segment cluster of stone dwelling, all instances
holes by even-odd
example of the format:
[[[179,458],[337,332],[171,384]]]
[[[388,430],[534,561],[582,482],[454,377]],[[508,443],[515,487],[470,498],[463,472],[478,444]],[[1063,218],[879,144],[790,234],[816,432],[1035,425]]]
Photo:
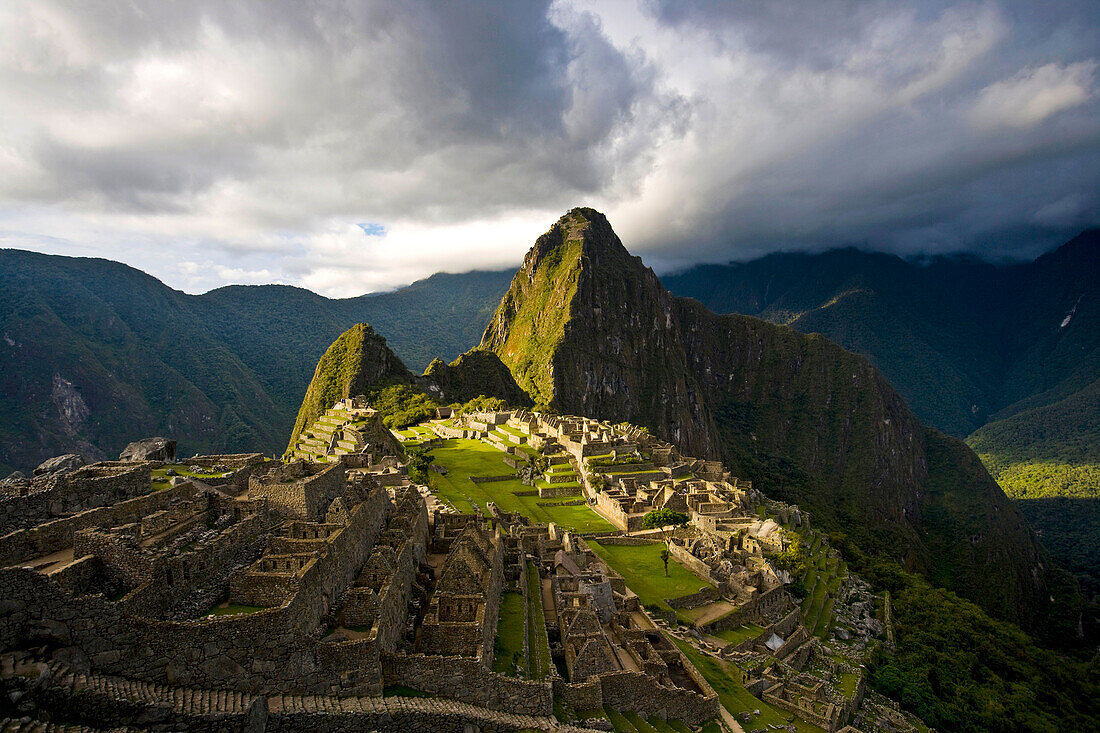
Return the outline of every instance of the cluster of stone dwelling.
[[[630,601],[599,623],[623,657],[637,660],[614,668],[565,664],[578,673],[575,681],[554,673],[540,680],[502,675],[491,671],[501,595],[505,588],[526,588],[529,569],[554,578],[558,551],[576,554],[549,528],[518,524],[515,536],[493,518],[428,512],[422,495],[408,484],[396,455],[370,462],[360,454],[335,461],[281,463],[258,455],[201,457],[190,460],[233,467],[231,481],[218,486],[185,478],[166,488],[151,491],[153,462],[96,465],[70,475],[71,501],[46,505],[0,539],[0,686],[12,692],[18,716],[72,715],[72,722],[98,727],[168,715],[176,726],[203,729],[211,720],[239,714],[258,729],[315,730],[319,720],[295,715],[327,699],[332,710],[362,712],[356,723],[372,729],[400,729],[383,706],[383,689],[397,685],[417,689],[464,704],[426,713],[422,725],[433,730],[464,730],[500,714],[527,717],[522,727],[553,728],[553,703],[556,692],[586,709],[606,704],[647,715],[666,715],[694,724],[715,717],[718,699],[703,681],[667,671],[687,667],[670,648],[661,649],[629,626]],[[33,686],[13,670],[33,667],[41,681]],[[574,624],[564,637],[573,648],[581,637],[582,626]],[[111,695],[80,696],[89,689],[110,690]],[[95,493],[95,507],[75,498]],[[542,596],[525,601],[542,607]]]
[[[449,429],[490,443],[521,461],[524,456],[515,446],[525,444],[549,460],[569,460],[576,469],[590,505],[624,532],[639,533],[645,513],[665,507],[689,515],[690,524],[673,532],[669,547],[674,558],[714,586],[684,599],[665,599],[672,607],[685,610],[714,608],[716,613],[698,615],[697,632],[713,640],[716,633],[750,623],[762,626],[760,634],[743,642],[708,649],[750,669],[743,681],[758,697],[833,732],[852,719],[863,698],[864,680],[860,669],[847,670],[858,677],[856,695],[842,696],[822,679],[803,672],[816,665],[834,669],[838,664],[803,627],[801,613],[783,586],[792,579],[768,563],[767,555],[788,549],[789,537],[781,525],[807,526],[810,518],[797,507],[768,500],[748,482],[731,476],[722,463],[685,457],[673,446],[636,427],[586,419],[518,411],[475,414],[449,424]],[[641,669],[661,679],[670,679],[661,666],[660,635],[648,637],[621,620],[636,610],[637,599],[627,592],[622,580],[587,549],[582,538],[572,538],[556,556],[550,571],[557,615],[551,636],[559,640],[555,650],[574,681],[629,668]],[[656,539],[604,538],[605,542],[652,542]],[[758,513],[759,506],[766,506],[766,517]],[[501,515],[517,522],[515,515]]]

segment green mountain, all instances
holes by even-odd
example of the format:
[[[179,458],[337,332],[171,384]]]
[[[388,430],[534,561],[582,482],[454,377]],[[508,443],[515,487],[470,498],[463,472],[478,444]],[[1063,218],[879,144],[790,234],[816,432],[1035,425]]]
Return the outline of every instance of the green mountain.
[[[1016,500],[1059,563],[1076,571],[1093,596],[1100,598],[1100,527],[1084,519],[1100,512],[1089,500],[1100,500],[1100,230],[1090,230],[1030,263],[997,266],[968,258],[941,257],[918,263],[883,254],[838,250],[817,254],[777,254],[742,264],[700,266],[662,280],[676,294],[695,298],[714,311],[747,314],[788,325],[803,333],[819,332],[848,349],[869,357],[923,421],[967,441],[1006,493]]]
[[[482,348],[494,350],[534,399],[562,411],[642,424],[694,455],[720,457],[736,472],[759,482],[766,493],[807,507],[818,526],[846,532],[863,547],[891,558],[970,599],[995,615],[1033,628],[1048,616],[1048,571],[1026,523],[964,443],[923,425],[873,364],[825,339],[752,317],[714,314],[696,301],[672,296],[638,258],[630,256],[603,216],[592,209],[575,209],[558,221],[531,249],[483,336]]]
[[[454,359],[475,344],[490,314],[507,288],[512,272],[473,272],[461,275],[439,274],[392,293],[339,300],[327,299],[302,289],[283,286],[231,286],[194,297],[172,289],[138,270],[107,260],[53,256],[13,250],[0,250],[0,438],[0,473],[28,471],[49,456],[76,451],[91,459],[115,457],[129,441],[158,433],[178,440],[182,456],[195,452],[259,450],[269,454],[283,450],[309,379],[320,356],[338,335],[356,323],[369,322],[390,337],[389,344],[419,370],[436,357]]]
[[[385,338],[375,333],[370,325],[359,323],[340,335],[328,348],[318,362],[300,407],[290,439],[288,450],[296,444],[300,433],[314,422],[338,401],[348,397],[367,394],[376,385],[413,384],[414,376],[386,344]]]

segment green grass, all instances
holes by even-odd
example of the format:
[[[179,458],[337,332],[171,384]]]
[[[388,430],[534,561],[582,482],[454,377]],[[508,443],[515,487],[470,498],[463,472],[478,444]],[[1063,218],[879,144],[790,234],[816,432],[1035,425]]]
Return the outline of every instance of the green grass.
[[[477,440],[451,439],[443,442],[440,447],[432,448],[433,462],[448,468],[447,476],[429,471],[429,481],[433,490],[461,512],[472,513],[478,508],[485,510],[488,502],[493,501],[503,511],[520,513],[537,522],[545,523],[554,522],[563,527],[579,531],[608,531],[616,528],[585,505],[564,506],[559,503],[566,500],[544,500],[534,496],[516,496],[517,492],[533,491],[534,487],[524,485],[518,479],[505,481],[476,484],[469,480],[469,476],[495,476],[513,473],[514,469],[504,463],[504,454],[496,448]],[[559,502],[546,506],[538,506],[548,502]]]
[[[854,697],[857,689],[859,676],[855,673],[847,672],[840,672],[838,676],[838,681],[837,688],[845,697],[850,698]]]
[[[668,568],[669,576],[665,577],[663,564],[660,558],[662,547],[659,543],[651,545],[603,545],[596,541],[589,541],[589,546],[610,566],[622,575],[628,587],[637,594],[642,605],[655,605],[665,610],[671,610],[665,600],[689,595],[711,585],[685,568],[674,559],[670,559]]]
[[[180,464],[178,465],[174,464],[169,466],[151,470],[151,482],[153,490],[162,490],[171,486],[170,479],[173,478],[166,473],[170,469],[174,469],[179,476],[186,478],[208,479],[221,477],[231,472],[209,471],[204,470],[196,471],[191,471],[186,465]]]
[[[531,651],[531,659],[528,663],[528,676],[533,679],[540,680],[544,679],[549,675],[551,658],[542,605],[541,583],[534,563],[528,563],[527,569],[528,619],[528,645]]]
[[[616,733],[636,733],[637,729],[631,724],[629,720],[617,711],[605,705],[603,709],[607,717],[611,722]]]
[[[669,723],[655,716],[649,718],[647,722],[659,733],[676,733],[676,729],[672,727]]]
[[[747,731],[756,728],[766,728],[767,724],[786,725],[792,721],[800,733],[821,733],[823,729],[796,718],[785,711],[774,708],[751,694],[741,684],[735,670],[731,670],[724,661],[703,654],[688,643],[672,637],[668,637],[689,659],[718,695],[722,705],[735,717],[744,711],[761,710],[761,716],[754,716],[752,723],[744,726]]]
[[[632,711],[629,711],[622,714],[639,733],[657,733],[657,729],[651,725],[637,713]]]
[[[765,630],[761,627],[754,624],[744,624],[736,628],[715,632],[712,636],[734,644],[738,644],[746,640],[759,636]]]
[[[517,675],[516,664],[527,666],[523,657],[524,639],[524,616],[526,612],[523,595],[513,591],[502,593],[500,602],[495,643],[495,655],[492,667],[493,671],[502,674]]]

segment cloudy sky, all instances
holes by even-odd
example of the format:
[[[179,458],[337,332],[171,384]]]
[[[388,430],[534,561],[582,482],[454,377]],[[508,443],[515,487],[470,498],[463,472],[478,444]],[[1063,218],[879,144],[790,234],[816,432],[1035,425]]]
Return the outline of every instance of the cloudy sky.
[[[285,282],[338,297],[391,288],[436,272],[515,266],[536,236],[572,205],[592,205],[606,212],[627,246],[660,271],[702,261],[745,259],[778,249],[816,249],[849,244],[904,254],[969,251],[995,259],[1029,257],[1100,220],[1100,2],[951,2],[765,0],[736,3],[644,0],[524,2],[389,2],[0,0],[0,246],[121,260],[191,293],[230,283]]]

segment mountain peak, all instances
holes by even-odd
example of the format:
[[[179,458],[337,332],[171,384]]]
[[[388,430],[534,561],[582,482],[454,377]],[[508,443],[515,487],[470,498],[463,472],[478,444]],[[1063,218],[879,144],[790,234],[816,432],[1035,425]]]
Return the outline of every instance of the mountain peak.
[[[293,449],[300,433],[315,421],[338,400],[366,393],[371,386],[388,380],[409,383],[414,381],[413,376],[388,346],[384,337],[376,333],[369,324],[359,323],[346,330],[328,348],[319,361],[299,411],[288,449]]]
[[[521,271],[536,272],[544,259],[559,251],[573,247],[580,253],[592,259],[600,260],[605,253],[617,257],[626,257],[630,256],[603,213],[589,207],[576,207],[560,217],[550,229],[538,239],[525,258]]]

